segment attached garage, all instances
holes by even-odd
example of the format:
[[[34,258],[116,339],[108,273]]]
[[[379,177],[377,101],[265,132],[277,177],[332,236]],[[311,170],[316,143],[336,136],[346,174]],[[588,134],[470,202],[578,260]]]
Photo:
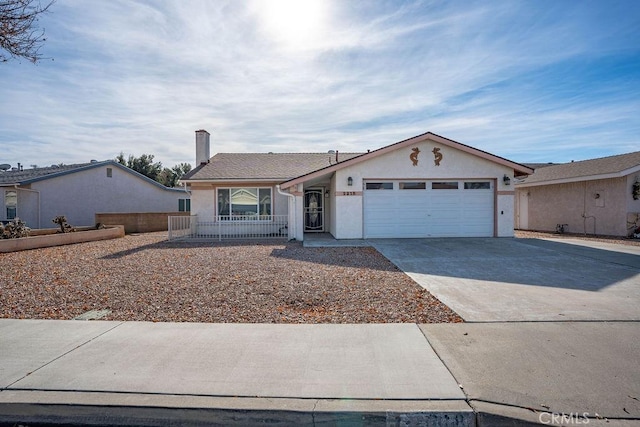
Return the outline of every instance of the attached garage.
[[[396,237],[409,238],[432,237],[490,237],[495,235],[495,180],[490,179],[484,180],[426,180],[364,180],[363,193],[363,212],[364,238],[391,238]]]

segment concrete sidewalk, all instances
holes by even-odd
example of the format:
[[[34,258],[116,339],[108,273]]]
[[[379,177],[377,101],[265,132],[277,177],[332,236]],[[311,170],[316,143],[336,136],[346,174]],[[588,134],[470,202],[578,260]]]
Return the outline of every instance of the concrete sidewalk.
[[[30,424],[159,425],[251,425],[268,423],[278,425],[437,425],[450,426],[546,424],[560,413],[578,414],[592,425],[632,425],[640,421],[640,326],[637,322],[491,323],[423,325],[406,324],[318,325],[218,324],[76,321],[10,320],[0,320],[0,425]]]
[[[32,423],[38,419],[24,418],[31,410],[41,414],[52,407],[51,420],[120,423],[120,409],[128,408],[123,424],[138,425],[151,416],[158,421],[173,416],[180,425],[206,421],[214,423],[244,425],[259,421],[261,417],[286,425],[313,424],[322,418],[327,422],[366,418],[374,424],[394,423],[402,418],[440,420],[446,425],[469,425],[474,415],[457,383],[426,341],[418,325],[409,324],[331,325],[214,324],[75,321],[0,320],[0,398],[0,421]],[[186,416],[184,411],[167,412],[166,408],[192,408]]]

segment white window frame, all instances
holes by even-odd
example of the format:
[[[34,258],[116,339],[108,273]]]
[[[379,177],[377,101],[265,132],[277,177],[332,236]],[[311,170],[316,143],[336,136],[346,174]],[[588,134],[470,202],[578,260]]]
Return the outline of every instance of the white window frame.
[[[248,222],[271,221],[274,214],[273,192],[273,188],[264,186],[237,186],[235,187],[220,187],[216,188],[216,211],[217,215],[220,220],[228,220]],[[255,218],[247,219],[245,218],[252,215],[236,215],[234,219],[233,210],[233,205],[231,202],[231,191],[239,189],[247,189],[256,190],[256,195],[258,199],[258,203],[256,205],[257,211]],[[220,214],[220,190],[227,190],[229,193],[229,214]],[[260,190],[269,190],[269,214],[260,214],[260,209],[261,205],[260,200]]]
[[[16,190],[5,190],[4,195],[4,215],[6,220],[12,220],[18,217],[18,191]],[[15,204],[9,205],[8,202],[9,197],[8,194],[10,193],[14,193],[15,195]],[[8,213],[10,207],[13,207],[13,214],[14,214],[12,218],[9,217]]]

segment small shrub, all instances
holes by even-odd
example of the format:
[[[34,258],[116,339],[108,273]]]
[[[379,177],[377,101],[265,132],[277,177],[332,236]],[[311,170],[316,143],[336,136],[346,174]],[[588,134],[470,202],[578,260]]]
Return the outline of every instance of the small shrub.
[[[25,225],[27,224],[18,218],[14,218],[14,220],[6,225],[0,222],[0,239],[8,239],[17,238],[28,237],[31,229]]]

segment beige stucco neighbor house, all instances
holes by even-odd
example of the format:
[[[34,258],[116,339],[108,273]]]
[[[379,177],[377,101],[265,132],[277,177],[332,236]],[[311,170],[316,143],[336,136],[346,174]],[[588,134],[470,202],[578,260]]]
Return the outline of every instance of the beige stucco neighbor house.
[[[525,166],[429,132],[367,153],[219,153],[209,158],[210,138],[208,131],[196,131],[196,168],[181,179],[191,191],[191,210],[198,234],[215,236],[230,225],[242,225],[248,230],[267,224],[268,233],[285,234],[290,239],[304,240],[305,233],[329,233],[337,239],[482,236],[487,237],[514,236],[514,177],[534,172]],[[277,226],[269,225],[277,221]]]
[[[561,226],[565,232],[605,235],[627,236],[640,226],[640,151],[626,154],[537,168],[533,174],[515,183],[516,193],[516,227],[525,230],[554,231]]]
[[[0,171],[0,202],[2,206],[0,213],[0,220],[7,221],[19,216],[30,228],[51,228],[57,226],[51,222],[54,217],[64,215],[72,226],[91,226],[95,224],[95,213],[119,213],[176,212],[180,210],[188,210],[190,195],[183,189],[169,188],[112,160],[78,164],[31,168],[27,169],[19,167]]]

